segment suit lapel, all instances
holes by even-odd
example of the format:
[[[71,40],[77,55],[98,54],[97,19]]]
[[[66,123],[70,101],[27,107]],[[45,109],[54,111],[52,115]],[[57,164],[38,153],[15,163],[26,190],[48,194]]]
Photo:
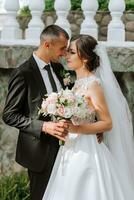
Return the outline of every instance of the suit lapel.
[[[40,91],[42,98],[47,92],[46,87],[44,83],[43,79],[40,72],[36,62],[33,56],[31,56],[29,61],[30,63],[30,67],[32,68],[32,72],[33,76],[36,81],[36,85],[37,84]],[[34,83],[33,84],[34,86]]]
[[[61,64],[57,63],[55,63],[51,62],[51,65],[53,70],[61,84],[62,88],[65,89],[65,86],[63,81],[63,77],[61,77],[60,72],[60,70],[63,70],[63,66]]]

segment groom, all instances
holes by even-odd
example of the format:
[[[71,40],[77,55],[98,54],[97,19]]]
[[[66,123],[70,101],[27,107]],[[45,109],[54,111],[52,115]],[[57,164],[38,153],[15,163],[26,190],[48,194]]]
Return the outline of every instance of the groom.
[[[64,136],[68,133],[67,129],[68,129],[66,122],[59,122],[57,123],[51,122],[49,117],[38,116],[38,110],[41,106],[42,100],[45,94],[58,91],[63,87],[64,88],[63,78],[60,72],[63,68],[61,64],[59,64],[59,59],[65,54],[69,37],[65,30],[58,26],[54,25],[50,25],[43,30],[40,37],[40,44],[38,48],[29,59],[25,62],[19,67],[15,69],[11,77],[9,84],[8,92],[6,100],[5,107],[3,113],[3,119],[5,123],[11,126],[15,127],[19,129],[19,133],[16,154],[16,161],[21,165],[27,168],[30,181],[30,186],[31,200],[41,200],[47,185],[56,156],[59,148],[59,144],[58,139],[64,139]]]

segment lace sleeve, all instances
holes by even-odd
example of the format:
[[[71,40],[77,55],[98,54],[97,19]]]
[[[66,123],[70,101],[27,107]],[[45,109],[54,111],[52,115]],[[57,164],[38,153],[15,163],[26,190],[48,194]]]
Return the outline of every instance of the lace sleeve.
[[[94,76],[93,75],[92,79],[91,79],[88,81],[86,87],[87,85],[87,90],[91,88],[89,87],[91,87],[96,84],[97,85],[98,85],[102,86],[101,81],[100,79]]]

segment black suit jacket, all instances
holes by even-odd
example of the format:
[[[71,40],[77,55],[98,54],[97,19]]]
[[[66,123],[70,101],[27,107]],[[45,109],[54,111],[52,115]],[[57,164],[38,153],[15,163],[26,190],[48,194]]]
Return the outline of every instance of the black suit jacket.
[[[38,115],[38,108],[40,108],[43,97],[46,93],[46,86],[45,86],[41,75],[37,65],[32,55],[29,60],[24,63],[19,67],[15,69],[10,80],[9,84],[8,93],[3,114],[3,119],[5,123],[11,126],[15,127],[19,129],[19,133],[17,146],[16,157],[16,161],[23,166],[31,170],[36,172],[40,172],[43,170],[48,168],[50,164],[54,162],[59,146],[58,139],[46,134],[40,132],[44,121],[50,120],[48,117],[44,118]],[[61,84],[64,88],[62,77],[60,75],[60,70],[62,69],[62,65],[55,63],[51,63],[52,67],[56,74]]]

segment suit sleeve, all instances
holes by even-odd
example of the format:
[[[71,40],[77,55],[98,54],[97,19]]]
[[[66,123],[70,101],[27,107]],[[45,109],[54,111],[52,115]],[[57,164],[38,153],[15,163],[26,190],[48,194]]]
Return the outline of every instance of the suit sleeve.
[[[40,138],[41,130],[43,123],[43,121],[35,119],[28,117],[24,114],[23,110],[26,105],[28,89],[28,87],[23,75],[19,70],[15,70],[13,74],[12,73],[12,77],[9,82],[7,98],[6,99],[5,106],[2,117],[4,122],[9,125],[13,127],[17,128],[25,132],[32,134],[32,135],[37,137]]]

